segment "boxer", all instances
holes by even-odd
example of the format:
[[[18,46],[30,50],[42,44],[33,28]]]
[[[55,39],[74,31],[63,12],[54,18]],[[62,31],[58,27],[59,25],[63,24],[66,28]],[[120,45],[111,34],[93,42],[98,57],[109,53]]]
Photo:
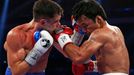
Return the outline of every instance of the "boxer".
[[[6,71],[6,75],[41,75],[45,75],[45,70],[47,66],[48,58],[50,52],[54,41],[52,36],[51,35],[56,28],[60,25],[60,20],[63,13],[63,10],[60,5],[59,6],[56,2],[49,0],[37,0],[34,5],[33,8],[33,18],[31,22],[22,24],[17,26],[9,31],[5,42],[4,47],[7,52],[7,55],[8,67]]]
[[[76,64],[72,63],[72,71],[74,75],[84,75],[85,72],[97,72],[97,61],[94,60],[93,62],[91,59],[92,58],[88,58],[90,59],[82,64]],[[82,41],[86,40],[84,39],[85,33],[86,32],[82,30],[77,24],[74,19],[74,16],[71,16],[72,24],[73,28],[74,28],[72,36],[71,34],[71,39],[75,45],[80,46],[82,42]]]
[[[103,75],[128,75],[129,73],[129,57],[127,47],[126,47],[123,35],[121,31],[117,26],[113,26],[107,23],[107,18],[106,14],[104,10],[100,4],[93,0],[83,0],[79,2],[73,7],[72,14],[75,18],[75,20],[80,27],[85,31],[87,35],[90,35],[89,39],[85,41],[84,42],[80,47],[74,44],[69,35],[65,32],[55,33],[57,40],[59,44],[63,50],[73,62],[74,63],[79,64],[83,63],[89,59],[92,55],[94,55],[96,56],[98,71]]]

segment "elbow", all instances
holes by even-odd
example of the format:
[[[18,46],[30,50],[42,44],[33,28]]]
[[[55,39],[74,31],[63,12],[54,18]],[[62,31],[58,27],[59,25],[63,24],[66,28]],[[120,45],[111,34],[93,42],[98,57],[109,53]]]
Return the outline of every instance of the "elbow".
[[[80,64],[81,61],[78,59],[74,59],[72,60],[74,64]]]

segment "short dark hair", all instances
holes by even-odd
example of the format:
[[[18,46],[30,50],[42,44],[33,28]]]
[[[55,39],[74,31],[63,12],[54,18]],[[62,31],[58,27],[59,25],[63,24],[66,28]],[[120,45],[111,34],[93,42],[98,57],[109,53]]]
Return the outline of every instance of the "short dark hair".
[[[51,0],[38,0],[34,3],[33,10],[33,18],[36,20],[40,18],[53,18],[56,14],[61,15],[63,15],[63,10],[61,6],[55,2]]]
[[[95,21],[95,17],[98,15],[101,16],[105,21],[107,18],[106,14],[103,8],[99,3],[94,0],[83,0],[75,4],[72,10],[72,14],[77,20],[80,16],[84,15],[93,20],[94,21]]]

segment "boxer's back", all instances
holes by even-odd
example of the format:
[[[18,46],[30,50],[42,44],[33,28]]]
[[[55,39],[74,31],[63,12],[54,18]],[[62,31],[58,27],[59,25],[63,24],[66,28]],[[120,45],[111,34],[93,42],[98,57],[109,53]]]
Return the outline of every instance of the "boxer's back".
[[[111,26],[109,27],[111,28],[107,28],[107,27],[102,30],[102,32],[106,33],[104,38],[105,38],[106,42],[105,43],[101,49],[100,48],[96,54],[98,63],[98,68],[101,73],[106,73],[115,72],[119,72],[128,73],[129,67],[129,59],[127,49],[125,45],[123,36],[120,30],[119,29],[119,28]]]
[[[20,25],[14,28],[8,33],[7,40],[5,44],[5,48],[7,52],[8,64],[10,67],[15,63],[12,62],[19,61],[24,61],[25,56],[29,53],[30,49],[31,51],[33,47],[35,42],[34,43],[33,35],[35,31],[34,27],[29,27],[29,25],[27,24],[22,24],[24,25]],[[27,72],[41,72],[46,68],[48,59],[48,56],[50,52],[50,50],[42,56],[39,60],[35,66],[31,67],[31,69]],[[15,42],[17,42],[17,44],[13,46],[14,45],[9,45]],[[12,58],[11,54],[13,54],[16,58],[14,58],[16,59]],[[13,37],[13,39],[9,38],[12,37]],[[22,46],[22,50],[21,48]]]

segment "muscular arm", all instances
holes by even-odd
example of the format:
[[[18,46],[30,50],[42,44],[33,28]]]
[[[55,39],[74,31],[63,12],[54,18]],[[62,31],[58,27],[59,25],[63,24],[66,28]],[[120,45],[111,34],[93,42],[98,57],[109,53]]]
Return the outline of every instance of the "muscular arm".
[[[88,40],[83,43],[82,46],[79,47],[71,43],[72,44],[68,44],[66,45],[64,50],[65,52],[74,63],[82,63],[89,59],[91,55],[92,56],[103,44],[103,41],[102,43],[100,36],[102,35],[98,35],[97,33],[97,35],[93,33]]]
[[[14,30],[16,31],[11,31],[8,33],[6,41],[4,46],[7,51],[7,53],[8,63],[11,69],[13,75],[22,75],[27,72],[30,68],[29,64],[28,64],[24,61],[25,55],[26,57],[26,52],[24,51],[26,51],[24,47],[25,37],[25,36],[22,32],[18,31]]]

